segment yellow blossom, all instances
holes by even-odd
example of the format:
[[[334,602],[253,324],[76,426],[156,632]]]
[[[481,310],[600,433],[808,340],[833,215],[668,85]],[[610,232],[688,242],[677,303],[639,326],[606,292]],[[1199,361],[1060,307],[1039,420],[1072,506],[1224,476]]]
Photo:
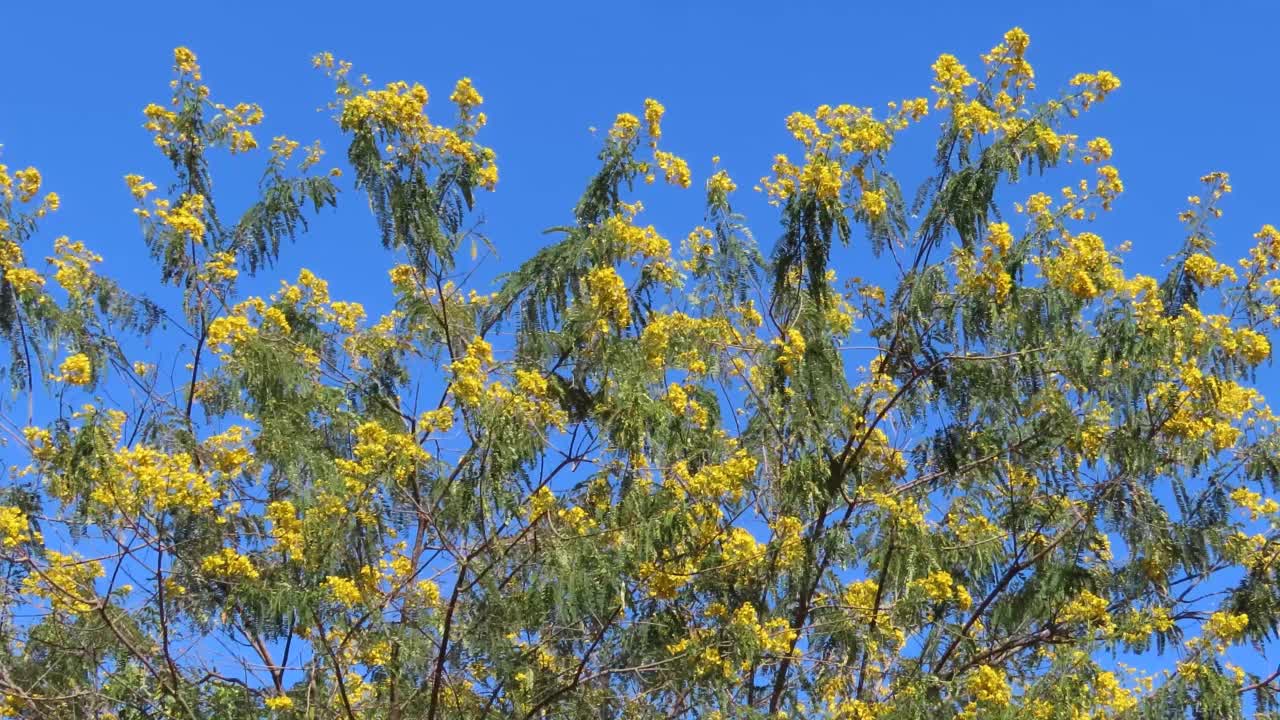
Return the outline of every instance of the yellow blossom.
[[[58,374],[50,377],[57,382],[63,382],[73,385],[87,385],[91,382],[93,375],[93,368],[88,356],[82,353],[77,353],[66,358],[59,368]]]

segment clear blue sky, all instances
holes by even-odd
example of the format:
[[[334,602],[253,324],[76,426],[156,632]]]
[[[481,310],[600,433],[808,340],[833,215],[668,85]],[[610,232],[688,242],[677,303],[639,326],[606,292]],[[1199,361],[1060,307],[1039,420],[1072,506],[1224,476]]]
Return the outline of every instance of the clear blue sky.
[[[140,126],[145,103],[166,100],[172,47],[185,44],[197,52],[216,97],[260,102],[268,113],[262,139],[284,132],[305,142],[319,137],[337,161],[344,149],[320,107],[329,98],[330,84],[309,66],[313,53],[328,49],[380,83],[400,79],[426,83],[441,114],[454,79],[469,74],[485,97],[491,123],[481,137],[497,150],[502,175],[497,194],[482,199],[487,229],[502,256],[485,271],[508,269],[547,239],[538,230],[565,221],[592,168],[597,144],[587,131],[653,95],[668,106],[664,144],[689,159],[700,183],[715,153],[745,189],[766,172],[773,152],[796,150],[781,123],[789,112],[842,102],[879,106],[891,99],[928,94],[931,63],[939,52],[953,52],[972,67],[1009,26],[1020,25],[1033,37],[1030,55],[1043,91],[1056,92],[1074,72],[1108,68],[1120,76],[1124,86],[1081,125],[1080,134],[1110,137],[1128,190],[1104,229],[1108,241],[1134,240],[1133,262],[1149,273],[1181,240],[1175,215],[1206,170],[1229,170],[1236,189],[1218,233],[1225,251],[1240,250],[1261,222],[1280,222],[1273,171],[1280,164],[1272,41],[1280,10],[1263,4],[1158,3],[1021,3],[692,2],[602,3],[173,3],[160,6],[127,3],[11,3],[4,8],[0,40],[7,61],[0,63],[0,143],[9,166],[38,165],[65,207],[48,225],[49,236],[67,233],[105,254],[108,270],[141,291],[154,284],[121,175],[130,171],[165,178],[163,162]],[[335,295],[363,299],[369,282],[384,283],[386,263],[361,200],[347,191],[345,210],[319,224],[304,244],[286,252],[281,274],[306,264],[331,280]],[[648,203],[662,230],[677,239],[700,219],[700,193],[671,191]],[[776,234],[776,215],[748,189],[741,203],[766,247]],[[226,164],[218,189],[237,195],[255,181],[261,160]],[[901,175],[908,181],[926,171],[927,152],[910,152]],[[930,129],[917,128],[911,136],[927,143]]]

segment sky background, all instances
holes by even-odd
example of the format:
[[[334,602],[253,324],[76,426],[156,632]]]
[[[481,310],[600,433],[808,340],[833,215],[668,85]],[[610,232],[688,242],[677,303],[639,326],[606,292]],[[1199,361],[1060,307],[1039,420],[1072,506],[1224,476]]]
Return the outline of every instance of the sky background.
[[[310,66],[313,54],[329,50],[381,85],[399,79],[426,84],[438,123],[453,112],[446,99],[457,78],[469,75],[485,98],[490,123],[479,139],[497,151],[501,177],[496,194],[481,193],[479,212],[499,258],[486,260],[478,275],[482,291],[498,272],[512,269],[550,239],[541,230],[570,221],[573,204],[595,168],[599,141],[588,128],[607,128],[618,111],[640,113],[644,97],[656,97],[667,106],[662,145],[689,159],[699,189],[716,154],[741,187],[737,202],[766,250],[778,234],[778,214],[750,189],[779,151],[799,154],[782,121],[790,112],[845,102],[882,109],[889,100],[930,95],[931,64],[940,52],[954,53],[972,69],[1010,26],[1021,26],[1031,35],[1030,59],[1044,98],[1054,96],[1074,73],[1111,69],[1124,86],[1068,131],[1109,137],[1127,190],[1098,228],[1111,245],[1132,240],[1129,269],[1161,276],[1160,265],[1184,240],[1176,215],[1208,171],[1227,170],[1236,188],[1216,229],[1223,259],[1241,256],[1260,224],[1280,222],[1274,173],[1280,162],[1274,29],[1280,25],[1280,6],[1173,2],[1047,3],[664,2],[628,3],[246,3],[17,3],[0,1],[0,161],[14,168],[36,165],[64,208],[44,223],[40,243],[66,233],[106,256],[105,273],[176,308],[147,255],[122,175],[138,172],[164,187],[172,176],[142,125],[142,107],[151,102],[168,103],[173,47],[185,44],[197,53],[216,100],[260,102],[266,112],[259,153],[215,163],[215,189],[225,210],[249,199],[273,135],[285,134],[304,143],[321,138],[330,154],[322,168],[341,163],[345,148],[323,105],[332,97],[332,83]],[[296,246],[285,248],[280,265],[245,289],[269,292],[304,266],[330,281],[333,298],[363,301],[372,313],[387,309],[387,258],[364,200],[352,190],[348,172],[337,211],[327,211]],[[700,190],[645,189],[646,219],[675,241],[703,218]],[[890,165],[908,192],[929,172],[937,117],[904,133]],[[841,276],[879,273],[856,247],[835,264]],[[1051,190],[1093,174],[1079,165],[1056,172],[1046,182]],[[1005,208],[1041,187],[1034,183],[1001,194]]]

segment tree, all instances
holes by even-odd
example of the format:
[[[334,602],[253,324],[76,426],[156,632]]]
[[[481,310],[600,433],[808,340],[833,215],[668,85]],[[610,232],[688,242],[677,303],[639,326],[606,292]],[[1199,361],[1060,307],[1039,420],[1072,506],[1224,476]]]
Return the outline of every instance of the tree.
[[[827,105],[786,118],[802,159],[778,155],[759,188],[779,210],[782,232],[766,258],[733,205],[737,184],[721,169],[706,179],[706,215],[678,249],[642,216],[638,182],[692,186],[688,163],[661,146],[663,106],[652,99],[601,134],[600,169],[554,237],[488,295],[471,290],[476,204],[499,181],[495,153],[480,143],[482,98],[467,78],[456,84],[450,125],[429,121],[421,84],[375,86],[326,53],[314,61],[337,86],[331,109],[349,144],[346,160],[388,252],[394,311],[374,319],[307,270],[266,298],[240,294],[237,283],[262,271],[339,196],[341,170],[318,171],[323,149],[280,137],[258,149],[259,106],[215,102],[191,51],[176,49],[172,102],[145,108],[146,128],[174,170],[164,189],[137,174],[125,177],[160,278],[182,301],[168,309],[99,274],[100,257],[80,242],[57,238],[45,273],[28,262],[42,219],[60,206],[35,169],[0,169],[0,327],[7,341],[6,371],[19,398],[51,392],[57,416],[40,417],[13,401],[3,424],[16,461],[0,497],[0,680],[6,716],[22,718],[865,718],[1234,718],[1251,709],[1275,717],[1279,685],[1265,662],[1280,613],[1277,430],[1254,375],[1271,353],[1266,331],[1280,323],[1280,230],[1263,225],[1252,252],[1234,265],[1212,258],[1211,228],[1231,185],[1215,172],[1182,215],[1187,232],[1163,279],[1125,272],[1119,249],[1088,229],[1123,190],[1107,139],[1080,140],[1069,127],[1121,84],[1109,71],[1077,75],[1056,99],[1037,100],[1026,33],[1011,29],[973,74],[949,54],[935,62],[933,95],[873,109]],[[940,129],[933,174],[908,201],[888,165],[896,135]],[[266,158],[254,203],[236,213],[216,197],[210,154]],[[843,245],[876,267],[887,283],[837,279]],[[1045,174],[1068,184],[1058,195],[1020,191],[1018,183]],[[148,359],[177,357],[187,364],[168,372]]]

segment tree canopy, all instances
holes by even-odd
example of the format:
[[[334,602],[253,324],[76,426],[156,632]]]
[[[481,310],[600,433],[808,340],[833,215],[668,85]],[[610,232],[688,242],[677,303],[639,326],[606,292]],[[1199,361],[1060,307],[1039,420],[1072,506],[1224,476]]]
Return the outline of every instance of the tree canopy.
[[[34,168],[0,167],[0,362],[13,390],[2,414],[10,468],[0,489],[0,716],[19,718],[587,719],[1232,718],[1277,711],[1274,637],[1280,617],[1280,439],[1256,378],[1280,319],[1280,230],[1263,224],[1245,258],[1215,259],[1212,229],[1231,186],[1225,173],[1210,173],[1180,215],[1186,234],[1139,249],[1170,254],[1160,278],[1126,271],[1125,252],[1093,231],[1124,190],[1108,140],[1073,135],[1075,121],[1121,86],[1107,70],[1075,75],[1056,96],[1038,91],[1025,33],[1015,27],[970,70],[951,54],[937,58],[932,88],[881,108],[829,104],[785,118],[795,144],[755,186],[778,212],[754,235],[733,202],[745,190],[723,169],[701,179],[663,141],[664,105],[650,98],[600,133],[599,169],[575,204],[548,214],[547,242],[493,287],[476,283],[474,246],[488,242],[473,221],[499,180],[496,152],[482,144],[483,98],[465,77],[428,117],[428,90],[408,81],[378,85],[326,52],[313,61],[335,84],[329,108],[347,143],[344,166],[328,169],[322,147],[279,136],[260,148],[261,106],[218,101],[190,49],[176,49],[170,100],[145,107],[145,129],[173,168],[169,177],[124,176],[159,280],[182,302],[170,307],[99,272],[102,258],[79,239],[46,239],[39,226],[61,203]],[[368,203],[373,219],[362,251],[387,253],[386,314],[374,318],[307,269],[266,297],[237,290],[287,253],[306,253],[306,230],[332,206]],[[674,243],[648,221],[637,193],[659,183],[706,194],[705,213]],[[935,160],[899,171],[923,183],[903,189],[891,151],[900,133],[937,133]],[[235,206],[210,162],[221,167],[264,167],[247,205]],[[864,261],[841,268],[845,246]],[[1031,192],[1046,178],[1061,192]]]

